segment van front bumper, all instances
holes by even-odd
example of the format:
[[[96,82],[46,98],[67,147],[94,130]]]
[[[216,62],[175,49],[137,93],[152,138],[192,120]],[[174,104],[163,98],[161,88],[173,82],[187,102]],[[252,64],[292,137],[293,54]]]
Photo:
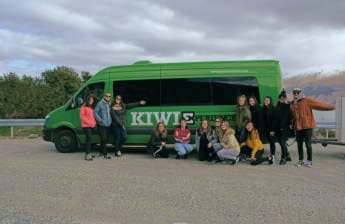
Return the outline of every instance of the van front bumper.
[[[43,140],[51,142],[53,141],[53,129],[48,128],[44,128],[43,131]]]

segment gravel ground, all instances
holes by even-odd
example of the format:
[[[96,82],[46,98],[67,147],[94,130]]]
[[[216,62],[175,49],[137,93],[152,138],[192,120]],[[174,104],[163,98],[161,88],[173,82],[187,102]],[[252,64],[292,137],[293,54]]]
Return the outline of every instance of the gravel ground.
[[[345,156],[345,146],[330,146],[323,148],[314,144],[314,168],[297,168],[290,164],[285,166],[273,165],[262,165],[255,167],[242,163],[237,166],[225,165],[212,165],[194,160],[153,159],[142,153],[124,153],[124,157],[113,160],[98,159],[91,162],[83,161],[83,153],[62,154],[55,151],[53,144],[37,140],[0,140],[0,219],[0,223],[22,224],[43,223],[65,224],[70,223],[97,223],[163,224],[186,223],[190,224],[217,223],[345,223]],[[296,145],[291,147],[292,159],[297,160]]]

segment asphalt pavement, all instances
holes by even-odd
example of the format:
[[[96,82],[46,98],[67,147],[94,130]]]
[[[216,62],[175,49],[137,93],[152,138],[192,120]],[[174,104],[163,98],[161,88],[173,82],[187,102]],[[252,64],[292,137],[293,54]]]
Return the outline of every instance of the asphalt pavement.
[[[21,224],[45,223],[62,224],[86,223],[95,224],[101,223],[162,224],[186,223],[190,224],[217,223],[321,223],[345,223],[345,146],[329,146],[325,148],[314,144],[314,168],[302,167],[298,168],[293,165],[297,160],[296,144],[290,148],[294,162],[284,166],[276,164],[253,167],[246,163],[241,163],[237,166],[212,164],[198,161],[193,157],[187,160],[175,160],[173,156],[168,159],[154,159],[143,153],[124,152],[122,157],[110,160],[98,159],[92,162],[84,161],[82,152],[66,154],[58,153],[52,144],[38,139],[18,139],[14,140],[0,140],[0,223]]]

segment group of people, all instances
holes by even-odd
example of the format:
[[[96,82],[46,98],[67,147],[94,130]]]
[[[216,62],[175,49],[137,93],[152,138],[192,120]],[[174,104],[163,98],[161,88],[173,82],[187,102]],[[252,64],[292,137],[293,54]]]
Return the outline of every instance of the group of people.
[[[257,165],[266,162],[273,164],[275,160],[276,142],[281,146],[281,155],[280,164],[283,165],[292,160],[288,150],[287,140],[291,133],[295,133],[297,142],[299,159],[296,165],[299,167],[303,165],[312,168],[312,147],[311,143],[312,131],[315,126],[315,121],[312,110],[334,110],[334,105],[318,101],[312,98],[303,96],[301,89],[295,88],[293,92],[293,100],[289,102],[285,89],[278,95],[278,103],[274,107],[271,96],[266,96],[262,108],[254,95],[248,98],[244,95],[238,96],[235,127],[231,128],[229,122],[219,117],[215,120],[215,125],[211,126],[209,120],[203,120],[193,136],[187,125],[187,121],[181,117],[179,126],[173,132],[176,159],[187,159],[189,154],[194,150],[190,140],[194,136],[199,160],[218,163],[227,161],[231,164],[235,164],[242,160],[250,160],[250,164]],[[107,153],[106,143],[109,133],[114,133],[115,141],[115,156],[121,156],[121,148],[126,140],[126,109],[147,104],[143,100],[137,103],[124,104],[120,95],[115,96],[114,103],[110,102],[111,94],[105,94],[102,100],[94,107],[94,98],[90,95],[85,104],[81,107],[80,114],[82,127],[86,136],[85,155],[85,160],[94,160],[90,153],[91,145],[91,134],[93,129],[98,127],[101,142],[100,147],[100,157],[108,159],[112,158]],[[153,131],[147,146],[148,152],[154,157],[169,158],[169,151],[167,147],[168,131],[163,122],[158,122],[156,127]],[[269,157],[264,157],[264,146],[268,142],[270,149]],[[304,161],[303,143],[307,147],[307,160]]]

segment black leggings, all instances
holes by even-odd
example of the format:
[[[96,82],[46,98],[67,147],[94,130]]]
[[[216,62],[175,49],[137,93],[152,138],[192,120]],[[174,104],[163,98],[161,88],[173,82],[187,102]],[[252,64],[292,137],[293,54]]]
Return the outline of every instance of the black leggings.
[[[91,140],[93,129],[94,128],[89,128],[90,127],[86,128],[83,128],[83,131],[85,135],[85,153],[88,154],[90,153],[91,149]]]
[[[269,161],[269,158],[265,157],[263,157],[264,152],[263,148],[262,150],[257,151],[255,155],[256,160],[251,162],[251,165],[258,165],[266,161]]]
[[[296,132],[296,136],[297,144],[298,148],[299,160],[303,160],[304,158],[303,145],[304,141],[307,149],[307,160],[312,161],[312,146],[311,142],[312,134],[313,129],[305,129],[297,131]]]
[[[265,137],[270,146],[270,154],[274,156],[276,151],[275,141],[276,141],[275,137],[270,135],[270,131],[265,131]]]
[[[123,127],[117,126],[115,127],[113,127],[113,128],[115,135],[115,152],[120,151],[121,151],[122,147],[123,144],[125,143],[127,139],[127,135],[126,131]]]
[[[287,142],[289,134],[289,131],[287,130],[281,130],[277,132],[277,137],[279,144],[281,148],[281,158],[282,160],[286,160],[289,156],[288,148],[287,146]]]
[[[162,148],[158,153],[157,150],[159,150],[160,147],[159,146],[149,145],[148,148],[148,154],[149,152],[152,156],[153,153],[157,153],[155,154],[160,156],[158,157],[167,158],[169,157],[169,151],[166,147],[162,147]]]
[[[212,157],[213,153],[213,149],[208,147],[209,142],[205,134],[201,136],[199,140],[199,147],[198,156],[200,161],[210,160]]]
[[[106,144],[108,140],[109,128],[109,127],[102,126],[98,126],[98,129],[100,137],[100,143],[101,141],[100,148],[100,154],[104,156],[108,155],[107,154],[107,151]]]

